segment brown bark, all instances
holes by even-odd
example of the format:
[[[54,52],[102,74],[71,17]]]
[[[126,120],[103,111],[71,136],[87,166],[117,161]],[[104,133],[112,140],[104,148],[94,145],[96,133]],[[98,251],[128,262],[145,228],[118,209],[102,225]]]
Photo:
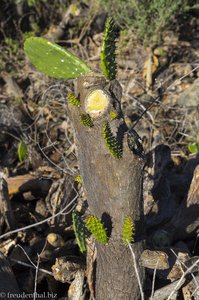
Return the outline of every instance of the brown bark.
[[[117,80],[108,84],[99,76],[85,76],[78,79],[78,92],[80,95],[81,107],[79,108],[69,106],[70,114],[75,128],[78,146],[78,153],[79,163],[85,191],[91,213],[102,219],[108,230],[110,237],[108,244],[106,246],[97,243],[97,258],[96,279],[95,292],[97,300],[121,300],[140,299],[140,293],[134,269],[132,256],[128,248],[122,243],[121,236],[124,217],[131,216],[135,223],[136,233],[135,242],[132,246],[137,262],[143,250],[143,245],[141,239],[143,228],[142,181],[143,161],[132,153],[127,145],[126,137],[125,133],[127,128],[122,117],[122,112],[120,111],[120,119],[112,123],[113,130],[118,131],[123,138],[123,157],[119,159],[113,157],[105,145],[102,132],[102,125],[104,121],[108,119],[109,111],[115,107],[120,110],[119,102],[121,95],[121,90]],[[97,88],[104,90],[110,97],[109,107],[103,116],[97,117],[94,121],[94,126],[91,128],[83,126],[80,122],[80,114],[84,112],[84,101],[90,91]],[[143,271],[139,268],[141,282],[143,283],[144,275]]]

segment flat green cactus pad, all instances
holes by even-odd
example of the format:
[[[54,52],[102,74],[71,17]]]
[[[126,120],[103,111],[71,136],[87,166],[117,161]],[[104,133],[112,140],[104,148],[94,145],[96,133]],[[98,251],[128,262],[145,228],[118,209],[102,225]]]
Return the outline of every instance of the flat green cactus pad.
[[[26,54],[31,62],[37,69],[50,77],[64,79],[73,79],[78,77],[83,74],[85,74],[91,71],[89,67],[80,59],[68,51],[64,49],[60,46],[54,43],[50,42],[43,38],[37,37],[31,37],[25,40],[24,49]]]

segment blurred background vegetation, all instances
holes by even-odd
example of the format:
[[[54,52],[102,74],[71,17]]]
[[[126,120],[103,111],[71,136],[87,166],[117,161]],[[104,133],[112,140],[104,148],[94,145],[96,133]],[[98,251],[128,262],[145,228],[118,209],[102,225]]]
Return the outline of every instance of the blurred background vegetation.
[[[199,8],[199,4],[197,4],[197,1],[179,0],[158,0],[160,1],[152,0],[143,0],[113,1],[99,0],[99,2],[105,10],[107,12],[111,13],[120,26],[124,29],[128,29],[132,31],[140,42],[147,46],[153,46],[157,44],[161,41],[161,36],[164,30],[169,28],[176,22],[176,18],[180,16],[185,17],[191,9]]]

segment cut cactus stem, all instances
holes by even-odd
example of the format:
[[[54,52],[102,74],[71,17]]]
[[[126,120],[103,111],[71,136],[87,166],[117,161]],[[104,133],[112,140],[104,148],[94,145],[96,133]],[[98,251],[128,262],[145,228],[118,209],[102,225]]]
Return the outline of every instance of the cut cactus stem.
[[[94,90],[90,93],[88,95],[85,100],[85,111],[93,118],[98,118],[102,116],[107,110],[111,101],[109,96],[104,90],[100,89],[95,89],[97,90]]]

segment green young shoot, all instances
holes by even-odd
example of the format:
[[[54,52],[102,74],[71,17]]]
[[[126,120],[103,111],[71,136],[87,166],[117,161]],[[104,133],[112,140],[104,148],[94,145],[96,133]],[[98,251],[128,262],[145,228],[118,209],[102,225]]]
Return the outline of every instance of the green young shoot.
[[[93,121],[89,114],[81,114],[80,117],[80,121],[82,125],[89,127],[93,127],[94,126]]]
[[[76,97],[74,93],[69,93],[67,98],[68,102],[74,106],[79,107],[80,107],[81,103],[80,105],[80,100]]]
[[[113,157],[118,158],[122,158],[123,151],[122,146],[117,139],[113,134],[111,130],[110,125],[108,121],[106,121],[103,125],[102,127],[103,135],[106,147],[108,148],[110,152],[113,156]]]
[[[102,244],[107,244],[108,240],[106,230],[104,227],[104,226],[100,220],[95,216],[93,215],[89,215],[86,220],[86,224],[88,228],[95,238],[96,240]]]
[[[199,153],[199,143],[193,142],[194,143],[189,143],[187,146],[188,149],[190,153],[195,154]]]
[[[106,79],[111,80],[115,79],[117,70],[116,59],[116,53],[115,55],[116,47],[116,40],[118,33],[117,29],[112,18],[110,17],[109,17],[106,22],[105,28],[102,45],[100,58],[101,60],[101,68],[104,75]]]
[[[73,226],[74,231],[77,243],[81,252],[83,253],[86,252],[86,242],[87,230],[84,222],[82,218],[82,216],[78,211],[74,210],[73,210],[72,214],[72,218]]]
[[[18,149],[17,149],[19,161],[22,162],[25,160],[26,160],[26,159],[28,155],[27,150],[27,146],[24,141],[20,141],[20,143],[18,145]]]
[[[123,226],[122,231],[122,239],[125,245],[128,245],[126,244],[130,243],[134,242],[134,226],[133,221],[131,217],[128,216],[124,218]]]

